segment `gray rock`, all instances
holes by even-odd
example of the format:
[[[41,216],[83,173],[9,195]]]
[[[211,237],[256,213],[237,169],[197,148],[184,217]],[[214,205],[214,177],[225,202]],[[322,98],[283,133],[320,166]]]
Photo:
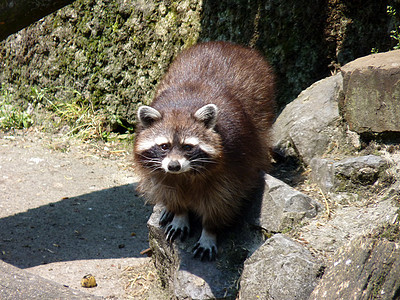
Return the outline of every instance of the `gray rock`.
[[[385,169],[389,167],[388,162],[385,158],[373,155],[366,155],[368,156],[353,157],[347,158],[340,161],[336,161],[328,159],[314,158],[311,160],[310,165],[312,170],[311,177],[314,182],[318,184],[324,193],[335,192],[349,192],[362,186],[366,186],[374,184]]]
[[[288,300],[293,299],[307,299],[317,284],[321,271],[322,264],[306,249],[300,244],[281,234],[277,234],[268,240],[245,262],[240,284],[241,288],[239,294],[239,299],[284,299]]]
[[[385,223],[391,222],[398,217],[397,213],[398,209],[397,203],[389,199],[384,201],[368,205],[367,207],[361,207],[347,206],[335,210],[332,218],[328,219],[324,218],[314,219],[308,224],[299,229],[297,233],[300,239],[306,242],[315,252],[325,256],[330,256],[341,247],[345,245],[351,240],[369,232],[375,229],[379,226]]]
[[[344,97],[341,102],[340,109],[351,130],[362,133],[400,132],[400,102],[398,101],[400,94],[400,50],[383,53],[375,54],[357,59],[345,65],[341,69],[343,75]]]
[[[273,126],[273,145],[276,150],[285,156],[297,156],[307,164],[316,156],[320,156],[325,153],[332,143],[344,134],[340,130],[340,123],[341,119],[338,108],[338,100],[339,94],[342,90],[342,78],[341,73],[324,79],[315,83],[300,94],[297,99],[288,104],[279,116]]]
[[[335,295],[335,299],[399,299],[400,295],[400,251],[398,235],[400,226],[396,225],[385,229],[378,234],[387,238],[366,236],[355,239],[347,246],[340,249],[333,260],[322,279],[311,295],[310,299],[328,299],[327,296]],[[394,232],[397,237],[393,236]]]
[[[260,216],[257,221],[257,225],[269,231],[276,232],[280,232],[286,229],[290,228],[299,223],[305,218],[314,218],[322,209],[319,203],[281,181],[269,175],[266,175],[266,189],[263,198],[260,211]]]

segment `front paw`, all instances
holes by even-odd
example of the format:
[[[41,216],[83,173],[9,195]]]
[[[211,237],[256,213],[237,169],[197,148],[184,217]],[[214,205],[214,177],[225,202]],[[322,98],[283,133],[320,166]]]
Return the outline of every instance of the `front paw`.
[[[194,257],[199,257],[202,261],[206,259],[207,259],[211,261],[215,260],[217,254],[216,235],[207,231],[203,229],[201,236],[199,240],[195,245],[193,249]]]
[[[180,236],[181,241],[185,240],[189,233],[189,221],[188,214],[184,214],[178,215],[174,215],[174,216],[170,224],[166,226],[165,231],[167,241],[172,242],[178,237]]]

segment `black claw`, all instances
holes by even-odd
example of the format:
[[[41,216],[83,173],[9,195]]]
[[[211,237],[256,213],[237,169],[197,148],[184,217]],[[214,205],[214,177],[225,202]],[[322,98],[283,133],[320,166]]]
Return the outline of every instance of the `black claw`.
[[[166,239],[168,242],[172,242],[179,237],[182,242],[186,239],[189,233],[189,229],[186,227],[185,226],[182,230],[181,228],[174,229],[172,225],[170,225],[165,229]]]
[[[198,256],[200,255],[202,251],[201,249],[203,248],[200,248],[200,244],[198,242],[194,247],[192,251],[194,255],[194,258],[200,257]]]
[[[180,239],[183,243],[185,241],[189,234],[189,230],[188,227],[184,227],[182,231],[181,230]]]
[[[201,261],[204,261],[207,257],[209,261],[211,258],[210,254],[210,250],[209,249],[205,249],[202,254],[201,257]]]
[[[167,241],[171,242],[171,238],[174,231],[173,227],[171,226],[173,225],[169,225],[165,230],[166,238]]]
[[[173,220],[174,216],[174,213],[171,212],[166,209],[163,209],[163,210],[160,217],[159,224],[162,227],[164,227]]]
[[[215,247],[213,247],[211,251],[210,257],[210,261],[213,261],[217,258],[216,257],[217,252]]]
[[[214,247],[211,249],[207,249],[205,254],[203,255],[202,260],[204,260],[206,256],[206,254],[207,254],[209,262],[210,261],[214,261],[216,258],[216,251]]]
[[[179,235],[181,231],[181,229],[177,229],[175,230],[171,225],[167,228],[166,232],[167,238],[166,236],[167,241],[172,243]]]
[[[201,261],[206,261],[204,260],[213,261],[216,259],[216,251],[215,247],[205,249],[205,248],[200,246],[200,243],[196,243],[192,251],[194,255],[194,258],[200,258]]]

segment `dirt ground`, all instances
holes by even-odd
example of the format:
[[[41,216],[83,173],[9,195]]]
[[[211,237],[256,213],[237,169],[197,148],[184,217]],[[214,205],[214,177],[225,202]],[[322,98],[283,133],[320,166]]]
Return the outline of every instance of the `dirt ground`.
[[[151,298],[151,289],[156,283],[156,276],[154,268],[149,258],[140,252],[149,247],[146,223],[153,209],[135,195],[135,178],[132,170],[129,151],[118,143],[87,143],[69,138],[62,135],[50,135],[31,129],[27,131],[0,133],[0,259],[17,267],[72,288],[111,299],[136,299]],[[96,278],[97,288],[81,288],[81,279],[87,274],[91,274]]]

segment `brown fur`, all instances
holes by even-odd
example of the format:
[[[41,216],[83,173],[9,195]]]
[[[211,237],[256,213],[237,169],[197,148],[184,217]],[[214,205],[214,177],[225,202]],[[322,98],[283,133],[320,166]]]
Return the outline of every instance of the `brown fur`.
[[[259,171],[269,169],[269,130],[273,119],[274,103],[274,78],[272,69],[257,51],[226,42],[210,42],[198,44],[184,51],[176,58],[159,84],[151,106],[162,114],[162,121],[156,123],[149,129],[137,128],[137,142],[146,135],[169,130],[186,131],[209,141],[218,150],[211,163],[200,173],[167,174],[150,170],[143,165],[141,156],[135,144],[135,161],[136,169],[141,178],[138,189],[151,203],[163,203],[169,211],[178,214],[190,209],[202,217],[204,228],[213,232],[222,227],[231,225],[240,212],[243,200],[253,188],[259,177]],[[193,114],[204,105],[213,103],[218,107],[218,120],[214,129],[208,130],[193,119]]]

